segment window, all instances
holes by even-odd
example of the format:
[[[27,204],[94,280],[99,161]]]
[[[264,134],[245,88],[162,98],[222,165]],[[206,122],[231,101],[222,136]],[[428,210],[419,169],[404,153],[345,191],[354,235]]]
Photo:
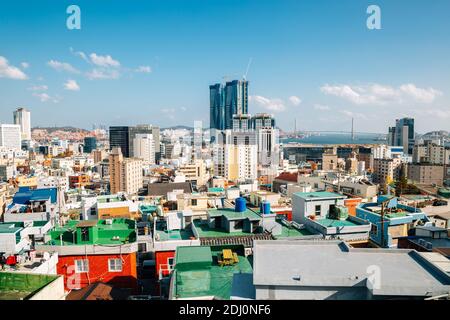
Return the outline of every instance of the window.
[[[89,241],[89,229],[88,227],[84,227],[82,228],[81,229],[81,240],[84,241]]]
[[[378,231],[378,226],[372,223],[371,225],[371,229],[370,233],[373,235],[377,235]]]
[[[93,215],[97,215],[97,211],[96,208],[91,208],[90,211],[90,215],[95,216]]]
[[[89,261],[86,259],[82,259],[84,260],[75,260],[75,272],[78,273],[85,273],[89,272]]]
[[[172,267],[174,264],[174,258],[172,257],[167,259],[167,264]]]
[[[108,268],[109,272],[121,272],[122,270],[122,260],[120,259],[109,259],[108,262]]]
[[[193,206],[197,206],[197,199],[191,199],[191,205]]]
[[[315,208],[315,215],[316,215],[320,216],[321,214],[321,205],[316,205]]]

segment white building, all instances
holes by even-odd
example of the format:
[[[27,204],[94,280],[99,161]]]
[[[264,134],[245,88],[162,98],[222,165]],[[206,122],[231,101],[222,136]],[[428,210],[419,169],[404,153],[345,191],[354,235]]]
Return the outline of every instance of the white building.
[[[14,123],[15,125],[19,125],[20,127],[22,140],[31,140],[31,114],[27,109],[23,108],[19,108],[13,113]]]
[[[234,181],[243,180],[253,180],[257,178],[257,145],[255,132],[234,132],[230,130],[226,130],[218,134],[218,140],[214,147],[214,174]]]
[[[149,164],[155,164],[155,142],[152,134],[137,134],[133,140],[133,148],[135,157],[141,159],[145,162]]]
[[[21,128],[19,125],[5,124],[0,124],[0,146],[20,150],[21,148],[21,143],[22,139],[21,136]]]
[[[279,162],[279,152],[280,154],[279,145],[279,130],[272,128],[264,128],[257,130],[258,157],[258,163],[264,166],[268,166],[273,165],[278,166]]]

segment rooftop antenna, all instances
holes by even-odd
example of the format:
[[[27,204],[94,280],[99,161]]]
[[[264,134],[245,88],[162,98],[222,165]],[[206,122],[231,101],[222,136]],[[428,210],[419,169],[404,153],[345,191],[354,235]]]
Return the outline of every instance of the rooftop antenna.
[[[245,74],[243,76],[243,80],[246,80],[247,79],[247,75],[249,71],[252,61],[252,56],[249,60],[249,62],[247,66],[247,68]]]

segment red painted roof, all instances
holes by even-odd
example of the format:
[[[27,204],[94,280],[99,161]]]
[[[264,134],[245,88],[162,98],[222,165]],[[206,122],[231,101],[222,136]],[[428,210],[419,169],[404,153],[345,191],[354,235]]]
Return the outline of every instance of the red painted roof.
[[[295,173],[283,172],[277,177],[276,178],[277,180],[281,180],[293,182],[297,182],[298,174],[299,173]]]

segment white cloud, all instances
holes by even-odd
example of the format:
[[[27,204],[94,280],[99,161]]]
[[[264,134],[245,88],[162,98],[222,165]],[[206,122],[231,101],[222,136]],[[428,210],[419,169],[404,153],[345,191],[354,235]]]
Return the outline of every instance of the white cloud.
[[[415,110],[416,113],[421,116],[430,116],[434,118],[442,119],[446,119],[450,118],[450,111],[449,109],[433,108],[425,108],[427,109],[423,109]]]
[[[135,72],[142,73],[151,73],[152,71],[151,67],[149,66],[139,66],[136,70],[135,68]]]
[[[89,56],[92,63],[98,66],[103,67],[118,67],[120,66],[120,62],[116,60],[115,60],[109,55],[104,56],[98,55],[95,53],[91,53]]]
[[[391,103],[401,104],[405,102],[428,103],[432,103],[437,97],[443,94],[439,91],[432,88],[422,89],[413,84],[406,84],[402,85],[397,88],[385,85],[375,84],[371,84],[362,86],[342,85],[334,85],[334,86],[326,84],[320,88],[323,93],[329,95],[336,96],[351,102],[357,105],[366,105],[370,104],[375,105],[385,105]]]
[[[325,105],[316,104],[315,106],[314,104],[314,109],[317,110],[321,110],[323,111],[330,110],[330,107]]]
[[[432,103],[436,98],[438,96],[442,95],[442,92],[441,92],[430,87],[431,88],[424,89],[416,87],[414,84],[405,84],[401,86],[400,85],[400,90],[411,97],[420,102],[427,103]]]
[[[346,110],[342,110],[339,112],[348,117],[354,118],[357,118],[365,120],[369,119],[367,117],[367,116],[361,113],[358,113]]]
[[[48,90],[48,86],[46,85],[34,85],[36,86],[29,87],[28,90],[33,91],[44,91]]]
[[[296,106],[300,105],[302,101],[299,97],[295,96],[291,96],[290,98],[289,96],[289,101],[290,101],[292,105]]]
[[[76,74],[80,73],[81,72],[68,63],[54,60],[50,60],[47,64],[52,68],[58,71],[63,71]]]
[[[84,61],[89,62],[89,60],[84,52],[78,51],[73,51],[75,50],[71,47],[70,46],[70,50],[74,55],[78,56],[84,60]]]
[[[161,108],[161,113],[165,114],[169,119],[173,120],[175,119],[175,115],[176,111],[174,108],[163,108],[162,110]]]
[[[249,100],[250,102],[254,102],[259,106],[269,111],[278,112],[285,111],[286,107],[283,100],[279,99],[272,99],[261,96],[256,95],[254,96],[249,96]]]
[[[75,80],[68,79],[66,83],[64,83],[64,88],[67,90],[74,91],[78,91],[81,89]]]
[[[94,68],[94,69],[87,73],[86,72],[86,76],[91,80],[100,79],[118,79],[120,76],[119,72],[117,70],[113,70],[105,69]]]
[[[55,97],[48,95],[50,94],[44,93],[33,93],[33,96],[37,97],[41,102],[46,102],[50,101],[56,103],[57,103],[61,100],[57,97]]]
[[[28,66],[30,66],[28,62],[22,62],[21,64],[22,68],[26,69],[30,67]]]
[[[7,59],[5,57],[1,56],[0,57],[0,78],[6,78],[18,80],[24,80],[28,78],[26,74],[18,68],[9,64]]]
[[[185,107],[181,107],[181,109],[180,107],[181,111],[185,112],[186,110],[187,112],[187,108]]]

